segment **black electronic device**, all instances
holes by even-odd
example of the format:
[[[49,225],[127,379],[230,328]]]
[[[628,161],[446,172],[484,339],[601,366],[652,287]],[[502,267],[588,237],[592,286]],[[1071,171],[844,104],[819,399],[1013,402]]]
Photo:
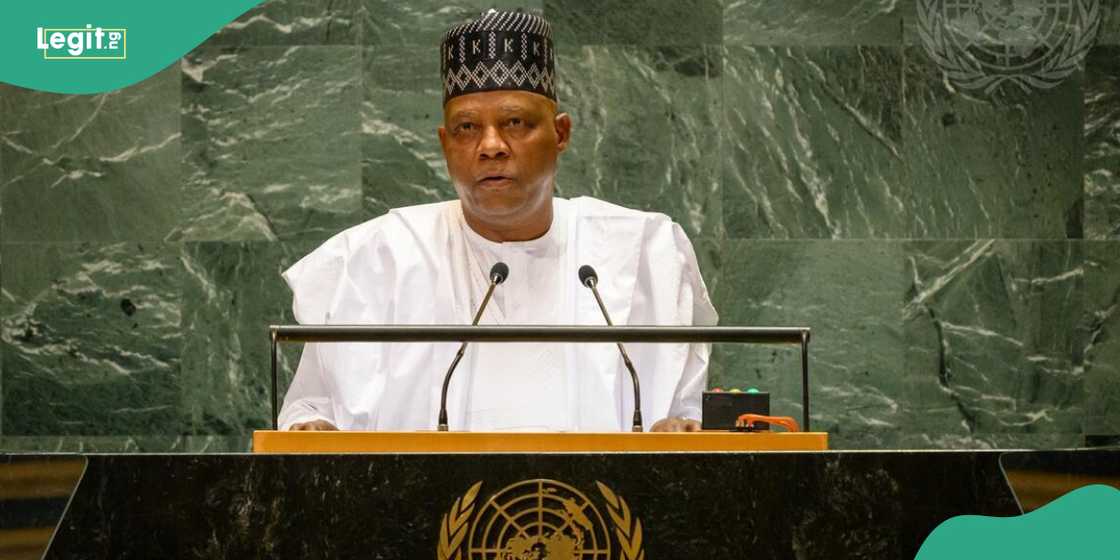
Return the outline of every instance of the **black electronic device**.
[[[734,431],[743,429],[736,427],[736,421],[741,415],[750,413],[766,416],[770,416],[770,394],[756,389],[724,391],[718,389],[710,391],[705,391],[702,395],[702,430],[713,430]],[[768,424],[764,422],[757,422],[752,426],[751,431],[766,431],[770,429]]]

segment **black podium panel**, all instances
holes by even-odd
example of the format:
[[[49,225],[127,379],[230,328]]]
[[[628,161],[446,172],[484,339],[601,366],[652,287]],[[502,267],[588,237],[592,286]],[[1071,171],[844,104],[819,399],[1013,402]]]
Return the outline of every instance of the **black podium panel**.
[[[465,558],[635,558],[643,552],[646,558],[910,558],[937,524],[957,514],[1015,515],[1020,512],[999,468],[1000,452],[818,452],[810,453],[450,455],[89,455],[87,468],[49,550],[47,558],[360,558],[405,559],[453,557],[457,551]]]

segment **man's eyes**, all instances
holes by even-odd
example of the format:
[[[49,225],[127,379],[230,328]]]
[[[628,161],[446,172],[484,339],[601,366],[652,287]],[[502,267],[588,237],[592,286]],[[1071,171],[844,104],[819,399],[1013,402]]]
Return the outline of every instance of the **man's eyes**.
[[[479,127],[474,123],[467,122],[465,123],[460,123],[455,126],[455,132],[471,132],[476,131]],[[525,127],[530,125],[526,120],[516,117],[505,120],[504,124],[509,127]]]

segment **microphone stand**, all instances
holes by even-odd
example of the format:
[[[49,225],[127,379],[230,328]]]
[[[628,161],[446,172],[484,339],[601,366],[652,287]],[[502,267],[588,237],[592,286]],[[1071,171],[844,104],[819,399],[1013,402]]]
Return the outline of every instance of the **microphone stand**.
[[[452,374],[463,357],[468,343],[464,341],[459,348],[444,377],[441,393],[441,398],[437,431],[448,431],[447,395]],[[490,278],[491,282],[473,319],[471,326],[477,326],[485,308],[488,304],[497,285],[503,282],[508,274],[508,267],[504,267],[504,263],[498,263],[492,268]]]
[[[632,432],[643,432],[643,426],[641,410],[639,378],[633,365],[624,347],[621,342],[616,342],[617,346],[623,358],[624,364],[631,375],[634,394],[634,411],[632,423]],[[596,287],[597,282],[597,278],[593,273],[584,280],[585,285],[590,288],[606,321],[608,326],[613,326],[611,319]]]

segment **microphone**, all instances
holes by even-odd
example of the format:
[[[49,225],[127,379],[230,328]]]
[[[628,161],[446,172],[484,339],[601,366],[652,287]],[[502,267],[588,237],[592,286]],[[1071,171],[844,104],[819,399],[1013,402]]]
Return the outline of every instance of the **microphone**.
[[[463,356],[468,343],[464,341],[459,348],[444,377],[441,394],[441,399],[437,431],[448,431],[447,394],[452,375]],[[490,284],[478,309],[472,321],[472,326],[477,325],[485,308],[488,304],[496,287],[507,279],[509,274],[509,266],[502,262],[498,262],[492,266],[489,277]]]
[[[634,411],[632,423],[632,432],[643,432],[640,397],[640,388],[638,375],[622,343],[618,341],[617,345],[625,365],[631,376],[634,393]],[[595,270],[589,265],[582,265],[578,272],[580,282],[591,290],[605,319],[608,326],[614,326],[597,289],[598,276]]]

